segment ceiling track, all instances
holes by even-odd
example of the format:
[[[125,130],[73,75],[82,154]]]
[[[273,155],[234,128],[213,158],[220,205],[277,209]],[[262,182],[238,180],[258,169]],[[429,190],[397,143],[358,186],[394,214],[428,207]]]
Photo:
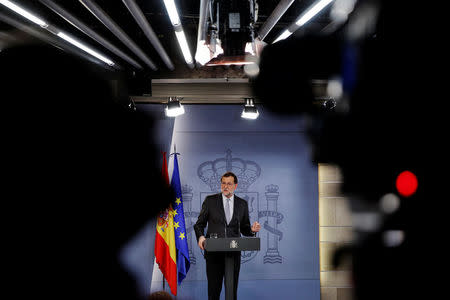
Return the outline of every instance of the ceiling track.
[[[183,104],[239,104],[243,103],[245,98],[255,98],[255,102],[258,103],[258,100],[255,96],[251,84],[248,79],[242,78],[211,78],[209,79],[154,79],[151,83],[151,95],[135,96],[130,97],[136,103],[167,103],[169,97],[179,97]],[[317,80],[313,82],[314,94],[318,97],[325,95],[326,87],[326,81],[321,80]]]

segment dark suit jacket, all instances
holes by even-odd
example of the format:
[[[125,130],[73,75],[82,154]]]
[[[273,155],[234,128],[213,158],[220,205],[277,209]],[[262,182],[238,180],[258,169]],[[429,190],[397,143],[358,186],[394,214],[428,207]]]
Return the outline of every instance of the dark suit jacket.
[[[223,204],[222,193],[211,195],[206,197],[202,205],[202,208],[194,228],[197,240],[202,236],[209,238],[211,233],[217,233],[218,237],[225,237],[225,229],[227,237],[239,237],[241,233],[246,236],[252,236],[254,235],[251,228],[249,217],[248,203],[244,200],[234,195],[234,205],[232,218],[229,224],[227,226]],[[208,224],[208,229],[206,235],[204,233],[204,229]]]

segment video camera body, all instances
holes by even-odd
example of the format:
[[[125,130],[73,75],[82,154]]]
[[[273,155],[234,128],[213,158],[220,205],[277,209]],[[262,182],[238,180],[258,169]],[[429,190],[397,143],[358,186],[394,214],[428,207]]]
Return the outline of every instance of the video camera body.
[[[206,25],[204,29],[206,37],[207,44],[212,45],[215,50],[215,45],[220,45],[223,50],[223,56],[241,56],[245,54],[246,43],[254,43],[254,25],[257,19],[257,9],[258,5],[256,0],[248,0],[244,1],[234,0],[208,0],[208,5]]]
[[[421,122],[428,116],[436,116],[440,113],[428,99],[435,99],[445,92],[435,81],[436,68],[443,62],[437,48],[432,46],[443,37],[440,33],[439,19],[421,5],[397,1],[359,1],[345,23],[331,34],[308,34],[301,32],[264,48],[260,58],[260,72],[253,82],[254,92],[267,109],[282,115],[301,115],[310,122],[309,132],[314,162],[332,164],[339,167],[343,176],[342,192],[348,198],[353,217],[371,213],[381,221],[369,230],[354,224],[355,242],[335,252],[335,262],[338,266],[344,256],[350,256],[353,266],[352,273],[356,299],[401,299],[434,293],[429,286],[436,286],[432,279],[426,279],[419,274],[434,274],[439,268],[433,257],[430,237],[440,237],[439,227],[436,223],[439,207],[429,202],[431,194],[427,194],[426,188],[431,188],[433,174],[428,166],[439,157],[435,151],[441,149],[434,137],[439,128],[434,117],[428,122]],[[343,93],[333,99],[336,105],[318,106],[313,91],[312,82],[316,79],[339,81]],[[402,196],[396,187],[397,177],[405,170],[412,172],[418,179],[418,188],[411,196]],[[383,212],[380,206],[381,198],[392,194],[400,199],[400,208],[392,213]],[[396,247],[386,243],[385,236],[391,232],[399,233],[404,239]],[[414,20],[421,20],[420,35],[413,25]]]

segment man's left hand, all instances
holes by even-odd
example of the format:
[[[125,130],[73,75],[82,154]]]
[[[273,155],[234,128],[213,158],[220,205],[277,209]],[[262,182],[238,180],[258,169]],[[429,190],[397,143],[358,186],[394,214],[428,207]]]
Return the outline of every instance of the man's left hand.
[[[251,230],[254,232],[259,232],[260,228],[261,230],[261,226],[256,220],[251,227]]]

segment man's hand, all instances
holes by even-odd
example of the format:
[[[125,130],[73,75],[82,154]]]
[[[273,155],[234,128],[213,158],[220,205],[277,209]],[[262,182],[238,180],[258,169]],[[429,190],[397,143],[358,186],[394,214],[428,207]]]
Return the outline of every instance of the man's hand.
[[[261,230],[261,226],[256,220],[251,227],[252,232],[259,232],[260,228]]]
[[[206,239],[204,236],[200,236],[198,241],[198,245],[201,250],[204,250],[204,243]]]

